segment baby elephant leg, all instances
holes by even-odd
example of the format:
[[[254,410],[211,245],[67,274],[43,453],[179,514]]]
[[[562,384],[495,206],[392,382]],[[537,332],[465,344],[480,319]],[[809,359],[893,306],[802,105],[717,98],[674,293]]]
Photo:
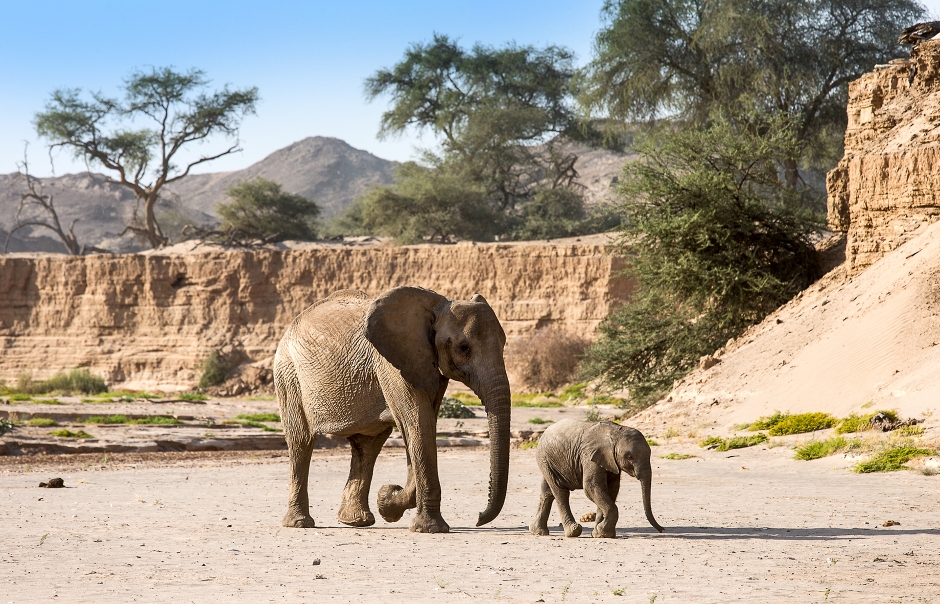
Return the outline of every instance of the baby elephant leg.
[[[575,520],[570,508],[569,501],[570,491],[554,482],[549,482],[550,489],[557,503],[558,508],[562,521],[566,537],[579,537],[582,531],[582,526]]]
[[[541,485],[541,490],[539,506],[535,517],[530,525],[530,531],[533,535],[546,536],[550,534],[547,525],[548,518],[551,510],[551,505],[554,501],[554,497],[547,481],[543,478]]]
[[[597,480],[585,481],[585,493],[598,507],[597,522],[592,532],[592,536],[596,538],[616,538],[616,524],[620,516],[615,501],[619,488],[619,475],[612,476],[602,476]]]

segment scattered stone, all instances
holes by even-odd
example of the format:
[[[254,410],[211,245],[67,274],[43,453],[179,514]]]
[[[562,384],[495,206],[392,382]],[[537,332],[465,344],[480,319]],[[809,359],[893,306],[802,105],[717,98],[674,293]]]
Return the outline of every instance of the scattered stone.
[[[321,560],[319,558],[315,558],[312,562],[312,565],[319,565],[321,564]]]
[[[316,574],[315,577],[315,579],[326,579],[327,577],[325,575],[321,574]]]
[[[699,365],[702,370],[707,370],[721,362],[721,360],[711,355],[705,355],[700,358]]]
[[[43,482],[39,484],[40,488],[64,488],[64,482],[62,478],[51,478],[48,482]]]
[[[579,522],[581,523],[596,522],[596,512],[589,512],[584,514],[580,517]]]
[[[893,520],[887,520],[883,523],[882,527],[900,526],[901,523]]]

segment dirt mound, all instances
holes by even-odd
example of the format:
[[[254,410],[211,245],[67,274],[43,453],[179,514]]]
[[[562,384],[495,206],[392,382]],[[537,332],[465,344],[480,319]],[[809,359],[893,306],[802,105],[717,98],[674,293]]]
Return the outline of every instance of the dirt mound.
[[[659,429],[675,425],[694,429],[706,424],[729,430],[735,425],[748,422],[777,410],[795,412],[824,411],[839,416],[882,409],[897,409],[902,417],[927,417],[926,426],[937,426],[940,417],[932,415],[940,406],[940,315],[940,224],[934,224],[863,272],[852,277],[849,266],[839,268],[714,355],[714,360],[706,363],[679,383],[667,398],[630,421]]]

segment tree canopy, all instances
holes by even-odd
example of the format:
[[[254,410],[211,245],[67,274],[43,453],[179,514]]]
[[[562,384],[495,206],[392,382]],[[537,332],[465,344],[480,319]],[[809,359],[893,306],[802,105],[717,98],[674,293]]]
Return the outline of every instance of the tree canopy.
[[[546,190],[566,189],[563,197],[576,216],[585,214],[575,166],[576,156],[563,142],[584,139],[586,131],[580,126],[570,85],[575,73],[572,52],[557,46],[541,48],[511,44],[498,48],[476,45],[466,50],[446,36],[436,35],[430,43],[412,45],[402,60],[391,68],[381,70],[366,80],[366,94],[371,100],[387,94],[391,106],[382,116],[380,136],[393,136],[411,128],[432,133],[439,140],[439,152],[425,152],[420,165],[402,167],[395,185],[371,192],[355,211],[371,217],[361,223],[374,232],[411,233],[404,239],[429,238],[513,236],[531,232],[518,228],[534,213],[523,208]],[[460,191],[448,200],[431,191]],[[470,221],[485,221],[472,227]],[[396,218],[399,211],[408,215]]]
[[[826,146],[840,140],[846,121],[847,83],[874,67],[904,53],[897,41],[899,31],[927,15],[924,7],[914,0],[607,0],[602,10],[603,25],[595,40],[595,55],[579,80],[580,100],[589,112],[622,120],[674,117],[702,124],[716,113],[741,116],[757,129],[778,113],[787,117],[799,144],[787,162],[787,180],[792,187],[798,181],[797,164],[805,152],[826,153]]]
[[[154,209],[163,186],[186,177],[193,167],[238,151],[238,131],[242,118],[254,113],[258,95],[257,87],[231,91],[227,86],[212,92],[207,91],[209,81],[202,71],[194,69],[184,73],[168,68],[153,68],[148,71],[135,71],[124,83],[124,99],[110,98],[98,92],[84,96],[80,89],[64,89],[53,92],[43,111],[36,114],[36,133],[49,141],[50,146],[68,148],[91,168],[99,167],[109,171],[109,182],[132,189],[137,201],[133,222],[127,229],[144,237],[154,249],[165,245],[168,239],[155,218]],[[179,152],[187,146],[207,140],[217,135],[234,141],[217,151],[201,155],[178,166],[175,162]],[[144,217],[137,213],[142,205]]]
[[[229,188],[226,194],[232,201],[218,205],[217,211],[222,220],[221,228],[223,232],[237,230],[242,238],[312,240],[316,238],[317,219],[321,210],[316,202],[305,197],[284,192],[281,185],[273,181],[258,177],[254,179],[243,181]]]

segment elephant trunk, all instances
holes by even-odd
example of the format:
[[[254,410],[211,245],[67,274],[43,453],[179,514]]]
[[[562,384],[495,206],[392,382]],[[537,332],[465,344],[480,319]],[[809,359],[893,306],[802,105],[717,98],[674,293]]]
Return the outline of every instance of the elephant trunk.
[[[497,377],[485,383],[478,393],[487,413],[489,424],[490,450],[490,476],[488,502],[486,509],[480,513],[476,526],[481,526],[490,522],[498,516],[504,503],[507,488],[509,468],[510,414],[511,407],[509,382],[504,370],[495,372]]]
[[[651,468],[647,467],[644,472],[638,472],[638,477],[641,483],[642,489],[642,495],[644,510],[649,523],[660,533],[664,532],[663,527],[655,520],[651,507],[651,491],[652,473]]]

